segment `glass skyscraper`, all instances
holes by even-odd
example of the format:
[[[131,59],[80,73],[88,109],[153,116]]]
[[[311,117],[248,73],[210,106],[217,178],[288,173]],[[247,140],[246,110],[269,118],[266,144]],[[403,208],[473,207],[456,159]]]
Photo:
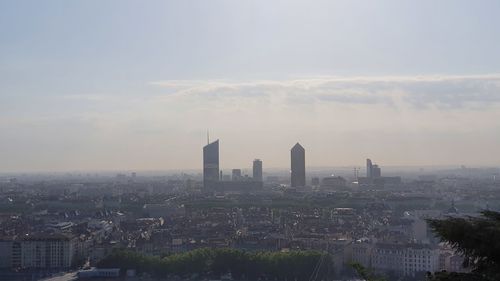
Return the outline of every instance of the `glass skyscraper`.
[[[253,162],[253,178],[255,181],[259,181],[261,182],[263,181],[262,162],[260,159],[255,159]]]
[[[205,189],[211,188],[213,184],[219,181],[219,140],[215,140],[217,141],[212,142],[203,147],[203,184]]]

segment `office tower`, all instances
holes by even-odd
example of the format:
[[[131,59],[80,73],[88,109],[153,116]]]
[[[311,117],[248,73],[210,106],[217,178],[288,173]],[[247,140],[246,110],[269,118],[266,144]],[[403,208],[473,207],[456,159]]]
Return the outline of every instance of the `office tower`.
[[[204,188],[210,188],[214,183],[219,181],[219,140],[217,140],[211,143],[210,143],[203,147],[203,180]]]
[[[262,165],[262,161],[259,159],[255,159],[253,162],[253,178],[255,181],[259,181],[262,182],[263,180],[262,172],[263,174]]]
[[[377,165],[373,165],[372,168],[372,178],[380,178],[381,176],[381,168]]]
[[[373,168],[372,161],[370,159],[366,159],[366,168],[367,172],[365,173],[367,173],[366,177],[368,178],[372,178],[373,174],[372,176]]]
[[[242,176],[241,169],[232,169],[232,179],[233,181],[237,181],[242,179]]]
[[[292,147],[291,152],[291,187],[301,187],[305,186],[306,179],[305,172],[305,151],[303,147],[298,143]]]

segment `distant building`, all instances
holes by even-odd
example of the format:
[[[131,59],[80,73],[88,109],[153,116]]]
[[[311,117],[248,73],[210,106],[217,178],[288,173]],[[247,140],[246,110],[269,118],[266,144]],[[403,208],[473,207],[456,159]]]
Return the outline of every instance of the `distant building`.
[[[381,177],[381,168],[377,165],[372,163],[371,159],[367,159],[366,162],[366,170],[367,168],[366,177],[369,179],[377,178]]]
[[[371,259],[372,253],[374,246],[370,241],[358,240],[351,244],[351,255],[352,253],[351,261],[355,263],[358,263],[367,268],[371,268]]]
[[[262,161],[259,159],[255,159],[253,162],[253,178],[255,181],[259,181],[262,182],[263,180],[263,174]]]
[[[382,185],[398,185],[402,183],[401,177],[397,176],[399,177],[380,177],[376,179],[375,178],[375,183],[378,183]]]
[[[298,143],[292,147],[291,152],[291,187],[303,187],[306,185],[305,164],[305,149]]]
[[[372,168],[372,178],[380,178],[381,176],[381,168],[377,165],[373,165]]]
[[[9,241],[3,240],[1,244],[2,252],[1,266],[6,267],[28,269],[66,269],[71,267],[75,253],[74,246],[74,242],[72,238],[68,236],[60,234],[36,234]]]
[[[203,183],[205,189],[209,189],[215,183],[219,181],[219,140],[217,140],[211,143],[210,143],[203,147]]]
[[[401,177],[381,177],[373,178],[359,177],[358,180],[359,185],[365,186],[367,185],[380,186],[378,187],[387,186],[395,186],[400,185],[402,181]]]
[[[251,193],[262,190],[263,184],[264,183],[260,181],[246,180],[240,180],[238,181],[220,181],[215,184],[214,183],[213,189],[214,191],[226,193]]]
[[[376,270],[387,271],[392,271],[401,276],[415,276],[416,273],[433,272],[437,271],[439,268],[439,250],[429,245],[419,244],[406,244],[384,243],[376,243],[374,248],[371,253],[371,267]]]
[[[241,169],[232,169],[232,180],[234,181],[238,181],[242,179],[242,174]]]
[[[366,159],[366,177],[368,178],[372,178],[372,174],[373,166],[371,159]]]
[[[145,204],[143,207],[143,215],[144,215],[149,218],[174,217],[181,217],[185,215],[186,213],[184,205],[180,205],[167,203],[154,203],[152,204]]]
[[[320,181],[319,177],[313,177],[311,180],[311,185],[315,186],[319,186],[320,185]]]
[[[392,186],[401,184],[401,177],[383,177],[379,165],[372,163],[371,159],[367,159],[366,161],[367,177],[358,177],[358,183],[361,185],[372,185],[381,187],[382,186]]]
[[[347,181],[343,178],[339,176],[335,177],[336,176],[332,176],[330,177],[326,177],[322,179],[321,184],[321,189],[343,189],[347,187]]]

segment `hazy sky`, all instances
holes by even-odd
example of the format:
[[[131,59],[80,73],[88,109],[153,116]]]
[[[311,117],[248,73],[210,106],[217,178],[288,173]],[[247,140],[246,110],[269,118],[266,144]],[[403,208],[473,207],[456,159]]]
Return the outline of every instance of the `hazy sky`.
[[[381,165],[463,164],[470,165],[500,165],[500,1],[402,1],[272,1],[268,0],[216,1],[122,1],[0,1],[0,172],[30,170],[164,169],[201,168],[202,147],[206,142],[206,130],[221,141],[221,167],[226,168],[248,168],[254,158],[262,158],[265,167],[289,167],[289,148],[298,141],[305,147],[307,166],[363,165],[368,156]]]

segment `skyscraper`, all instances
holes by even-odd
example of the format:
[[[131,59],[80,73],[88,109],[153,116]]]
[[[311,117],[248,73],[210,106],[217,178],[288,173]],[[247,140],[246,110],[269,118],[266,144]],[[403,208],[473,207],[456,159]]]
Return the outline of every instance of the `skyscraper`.
[[[366,177],[371,180],[375,178],[380,178],[381,176],[381,169],[377,164],[373,164],[371,160],[369,159],[366,160],[367,168],[367,175]]]
[[[259,159],[255,159],[253,162],[253,177],[254,181],[258,181],[262,182],[263,181],[262,168],[262,161]]]
[[[203,184],[205,189],[212,187],[213,183],[218,182],[219,180],[219,140],[209,143],[203,147]]]
[[[367,169],[366,174],[367,172],[366,177],[368,178],[372,178],[373,167],[371,159],[366,159],[366,171]]]
[[[372,178],[380,178],[381,176],[381,168],[377,165],[373,165],[372,170]]]
[[[303,187],[306,185],[305,166],[305,149],[298,143],[292,147],[291,152],[291,187]]]

